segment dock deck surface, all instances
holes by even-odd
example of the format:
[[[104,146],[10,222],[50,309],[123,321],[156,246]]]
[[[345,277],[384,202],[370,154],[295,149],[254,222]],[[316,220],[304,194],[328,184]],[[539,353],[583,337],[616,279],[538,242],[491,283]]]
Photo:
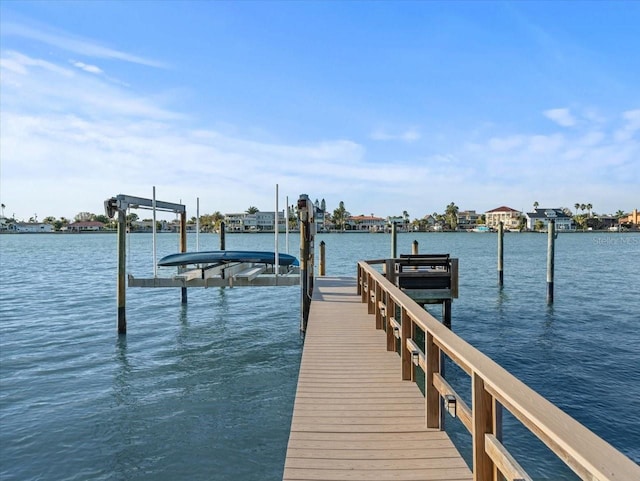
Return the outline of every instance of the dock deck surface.
[[[287,481],[300,480],[450,480],[472,480],[471,472],[445,432],[425,428],[425,400],[416,384],[401,380],[400,358],[395,352],[386,352],[386,334],[375,328],[375,317],[367,314],[367,307],[356,293],[356,279],[322,277],[316,279],[305,339],[283,478]]]

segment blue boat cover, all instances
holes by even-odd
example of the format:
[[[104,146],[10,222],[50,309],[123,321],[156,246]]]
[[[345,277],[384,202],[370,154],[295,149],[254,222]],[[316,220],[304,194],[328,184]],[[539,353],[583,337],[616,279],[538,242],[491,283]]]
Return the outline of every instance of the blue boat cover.
[[[232,262],[251,262],[258,263],[275,264],[275,253],[266,251],[234,251],[223,250],[219,251],[208,251],[177,253],[166,256],[159,260],[158,266],[178,266],[196,264],[227,263]],[[299,265],[298,259],[291,255],[282,253],[278,253],[278,257],[279,265],[286,266],[290,265],[295,266]]]

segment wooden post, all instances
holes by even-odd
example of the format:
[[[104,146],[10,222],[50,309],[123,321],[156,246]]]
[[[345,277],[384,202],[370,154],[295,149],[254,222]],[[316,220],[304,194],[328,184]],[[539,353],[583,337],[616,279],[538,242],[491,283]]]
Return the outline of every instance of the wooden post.
[[[417,240],[414,240],[412,244],[412,255],[418,255],[419,253],[419,244]]]
[[[375,295],[376,289],[375,282],[371,275],[368,272],[367,277],[367,283],[368,287],[367,292],[367,310],[368,314],[375,314],[375,301],[376,303]]]
[[[504,229],[504,225],[502,221],[500,221],[498,227],[498,281],[501,288],[503,287],[503,251]]]
[[[314,271],[313,252],[314,247],[313,242],[314,233],[312,232],[314,219],[313,205],[306,194],[301,194],[298,200],[298,210],[300,230],[300,275],[301,297],[301,324],[300,329],[303,336],[306,331],[307,324],[313,290]]]
[[[492,401],[492,420],[493,422],[492,431],[497,440],[501,442],[503,441],[503,431],[502,426],[503,412],[503,408],[501,403],[497,399],[493,398]],[[501,481],[505,479],[500,472],[497,466],[496,467],[494,463],[493,472],[493,480],[497,481]]]
[[[426,367],[425,378],[425,394],[426,428],[434,428],[441,429],[441,419],[440,410],[441,408],[440,395],[433,383],[434,375],[440,372],[440,360],[441,356],[439,347],[434,342],[433,336],[428,330],[425,334]]]
[[[300,274],[301,296],[301,325],[300,329],[303,334],[306,330],[307,321],[310,305],[310,300],[308,296],[308,291],[307,263],[309,252],[309,246],[306,240],[308,233],[307,231],[309,227],[308,223],[303,220],[300,223]]]
[[[117,329],[119,334],[125,334],[127,329],[126,320],[126,211],[118,209],[118,229],[117,227],[118,242],[117,246],[118,260],[117,293]]]
[[[554,250],[555,240],[555,219],[550,219],[548,223],[548,241],[547,264],[547,303],[551,305],[554,301]]]
[[[326,275],[325,252],[325,242],[321,240],[320,245],[320,257],[319,274],[320,276],[324,276]]]
[[[375,297],[376,301],[375,305],[375,309],[376,329],[383,329],[383,317],[380,304],[383,296],[382,292],[382,288],[380,284],[376,281],[375,292]]]
[[[219,233],[220,239],[220,250],[224,250],[226,249],[225,244],[225,222],[221,220],[219,229],[220,229]]]
[[[486,452],[485,445],[485,434],[489,433],[493,433],[494,424],[493,417],[493,400],[491,395],[485,390],[483,380],[478,374],[474,373],[472,377],[472,413],[473,429],[472,433],[473,469],[473,477],[474,481],[488,481],[493,479],[494,466],[492,461]]]
[[[391,296],[387,296],[386,322],[387,351],[391,352],[395,351],[395,339],[394,330],[390,323],[390,319],[396,317],[396,306],[395,302]]]
[[[452,314],[452,303],[451,299],[447,299],[442,301],[442,314],[443,324],[450,329],[451,328]]]
[[[186,220],[186,211],[180,212],[180,252],[186,252],[187,250]],[[181,303],[186,305],[187,301],[187,288],[182,286],[181,291]]]
[[[397,256],[397,226],[395,222],[392,222],[391,229],[391,256],[394,260]]]
[[[412,321],[404,307],[401,307],[401,345],[400,349],[401,353],[401,364],[402,380],[412,380],[412,370],[413,366],[412,359],[412,355],[407,346],[407,340],[411,338],[412,334]]]
[[[395,285],[396,280],[395,271],[395,264],[394,259],[386,259],[385,262],[385,273],[387,280],[391,283]]]

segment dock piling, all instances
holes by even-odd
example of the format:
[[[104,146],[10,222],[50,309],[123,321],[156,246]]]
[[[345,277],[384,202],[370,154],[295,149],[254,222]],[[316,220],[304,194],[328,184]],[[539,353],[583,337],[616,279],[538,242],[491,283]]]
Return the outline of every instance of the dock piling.
[[[180,252],[184,253],[187,251],[186,218],[186,211],[180,212]],[[187,301],[187,288],[182,286],[181,291],[181,303],[186,305]]]
[[[320,245],[320,254],[319,275],[321,276],[325,276],[326,274],[326,267],[325,246],[325,242],[321,240]]]
[[[500,220],[498,227],[498,279],[499,287],[502,288],[504,280],[503,269],[503,252],[504,230],[504,223]]]
[[[119,334],[125,334],[127,329],[126,316],[126,214],[125,210],[118,209],[118,225],[117,229],[118,241],[117,247],[118,259],[117,292],[117,329]]]
[[[552,304],[554,301],[554,266],[555,244],[555,223],[554,219],[550,219],[548,225],[548,241],[547,264],[547,304]]]
[[[394,221],[391,224],[391,258],[396,258],[397,256],[397,225]]]

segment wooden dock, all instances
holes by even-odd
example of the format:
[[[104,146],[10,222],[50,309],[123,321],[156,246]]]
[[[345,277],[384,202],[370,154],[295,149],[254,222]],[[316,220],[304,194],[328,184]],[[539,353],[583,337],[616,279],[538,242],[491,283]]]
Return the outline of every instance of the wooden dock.
[[[288,481],[299,480],[417,480],[532,481],[530,477],[502,442],[502,417],[506,409],[584,481],[636,481],[640,479],[640,466],[582,425],[465,341],[432,316],[375,267],[376,261],[359,261],[357,279],[316,277],[309,314],[283,478]],[[446,416],[455,416],[470,433],[472,448],[472,470],[468,467],[443,429]],[[459,366],[470,378],[470,392],[463,398],[445,379],[443,368],[445,358]],[[425,397],[415,383],[418,365],[425,374]]]
[[[402,380],[400,357],[394,352],[387,352],[387,333],[376,329],[375,318],[370,316],[357,291],[355,279],[321,277],[316,279],[301,364],[283,480],[472,480],[471,472],[445,432],[438,429],[427,429],[425,421],[425,399],[415,383]]]

